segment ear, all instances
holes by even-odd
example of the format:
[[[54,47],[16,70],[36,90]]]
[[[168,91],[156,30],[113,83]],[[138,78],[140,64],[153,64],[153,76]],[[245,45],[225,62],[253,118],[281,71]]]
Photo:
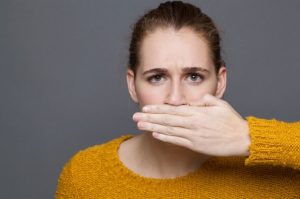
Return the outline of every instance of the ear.
[[[134,73],[131,69],[127,69],[127,74],[126,76],[128,88],[129,93],[132,99],[135,103],[138,103],[138,99],[136,94],[135,81],[135,77]]]
[[[217,77],[218,82],[216,94],[216,97],[221,98],[219,99],[223,98],[226,88],[227,82],[227,71],[225,66],[221,66],[221,68],[219,70]]]

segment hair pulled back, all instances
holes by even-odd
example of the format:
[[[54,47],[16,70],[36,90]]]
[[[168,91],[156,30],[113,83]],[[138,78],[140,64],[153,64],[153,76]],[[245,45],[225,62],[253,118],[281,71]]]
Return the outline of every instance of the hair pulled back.
[[[135,74],[140,61],[139,51],[144,38],[149,34],[153,32],[158,28],[174,28],[175,30],[179,30],[182,28],[190,28],[198,34],[203,38],[204,38],[209,48],[212,59],[215,66],[216,73],[224,63],[221,56],[221,50],[220,43],[221,39],[218,30],[215,25],[211,18],[202,12],[201,9],[191,4],[178,1],[169,1],[160,4],[157,8],[151,10],[144,15],[134,24],[131,39],[129,50],[129,61],[128,66]]]

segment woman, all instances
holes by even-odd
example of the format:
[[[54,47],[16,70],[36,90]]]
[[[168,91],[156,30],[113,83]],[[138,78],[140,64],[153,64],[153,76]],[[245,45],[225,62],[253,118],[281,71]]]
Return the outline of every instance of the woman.
[[[298,171],[280,167],[260,166],[254,167],[244,166],[245,158],[250,154],[248,150],[252,139],[249,135],[247,122],[235,112],[231,112],[236,116],[231,122],[240,124],[237,129],[230,129],[227,125],[217,127],[232,134],[218,135],[200,131],[203,142],[193,134],[198,125],[199,119],[195,117],[204,109],[198,106],[209,105],[205,100],[221,103],[221,99],[226,89],[226,69],[220,53],[220,39],[218,31],[211,19],[198,8],[190,4],[175,1],[163,3],[157,8],[152,10],[139,19],[134,27],[129,52],[129,67],[127,73],[127,80],[130,96],[140,107],[146,113],[138,113],[134,115],[134,120],[138,123],[138,127],[143,133],[136,136],[130,135],[125,135],[103,144],[94,146],[77,153],[65,166],[60,177],[56,194],[56,198],[279,198],[300,198],[300,175]],[[268,149],[263,148],[261,152],[269,154]],[[147,106],[157,104],[156,108]],[[172,135],[177,138],[172,140]]]

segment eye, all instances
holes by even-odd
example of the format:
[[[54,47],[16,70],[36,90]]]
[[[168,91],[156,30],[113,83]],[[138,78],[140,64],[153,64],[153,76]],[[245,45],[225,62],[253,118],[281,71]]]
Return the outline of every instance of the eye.
[[[202,75],[198,73],[192,73],[188,74],[188,80],[190,80],[192,82],[201,82],[203,79],[203,75]]]
[[[156,74],[152,76],[151,75],[148,79],[147,77],[148,82],[153,83],[157,83],[161,82],[164,78],[164,75],[162,74]]]

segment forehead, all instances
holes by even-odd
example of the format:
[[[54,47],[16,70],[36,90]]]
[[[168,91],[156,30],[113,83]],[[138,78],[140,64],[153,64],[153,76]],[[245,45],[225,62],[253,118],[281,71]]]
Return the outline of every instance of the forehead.
[[[162,67],[170,70],[175,69],[179,69],[185,67],[194,67],[196,66],[204,68],[208,70],[213,70],[213,63],[208,46],[205,39],[198,34],[190,28],[183,28],[179,30],[175,30],[172,28],[167,28],[163,29],[159,28],[152,32],[147,35],[144,39],[141,45],[140,52],[140,67],[142,71],[151,69],[152,68]]]

